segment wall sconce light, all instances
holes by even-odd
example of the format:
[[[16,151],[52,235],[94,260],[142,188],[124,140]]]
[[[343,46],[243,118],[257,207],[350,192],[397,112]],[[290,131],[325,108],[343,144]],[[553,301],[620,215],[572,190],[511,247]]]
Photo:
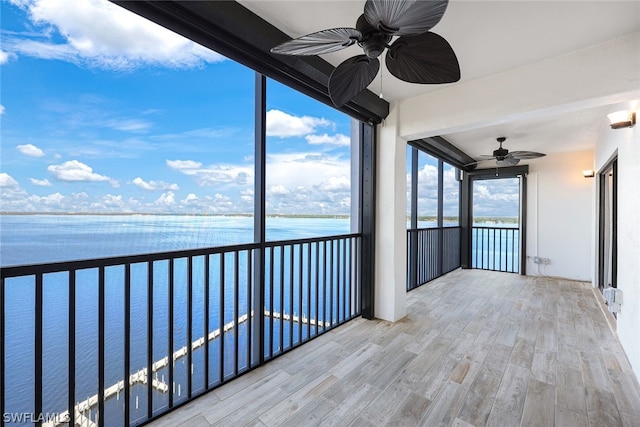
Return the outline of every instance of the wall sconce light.
[[[586,178],[593,178],[595,175],[595,171],[593,170],[583,170],[582,173],[585,179]]]
[[[625,110],[609,113],[607,116],[610,122],[611,129],[618,129],[622,128],[631,127],[635,125],[636,121],[636,117],[635,112],[628,112]]]

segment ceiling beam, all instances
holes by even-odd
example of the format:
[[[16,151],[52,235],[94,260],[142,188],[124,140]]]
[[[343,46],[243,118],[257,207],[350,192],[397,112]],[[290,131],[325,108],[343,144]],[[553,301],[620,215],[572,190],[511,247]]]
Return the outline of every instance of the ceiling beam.
[[[417,140],[409,141],[408,144],[435,157],[443,160],[451,165],[463,170],[468,171],[475,169],[476,165],[475,160],[441,136],[434,136]]]

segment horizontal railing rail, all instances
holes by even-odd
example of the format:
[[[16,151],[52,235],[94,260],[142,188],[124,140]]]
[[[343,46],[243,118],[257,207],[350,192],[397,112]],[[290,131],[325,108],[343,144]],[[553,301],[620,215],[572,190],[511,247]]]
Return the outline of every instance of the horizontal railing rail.
[[[474,226],[472,229],[472,268],[496,271],[519,273],[519,228],[514,228],[502,227]]]
[[[360,315],[362,239],[360,233],[335,236],[189,250],[2,268],[0,287],[0,406],[3,412],[28,425],[35,415],[37,424],[52,426],[71,424],[91,426],[116,425],[134,425],[147,422],[355,317]]]
[[[407,229],[407,291],[414,289],[451,271],[461,266],[460,249],[461,227],[442,227]]]

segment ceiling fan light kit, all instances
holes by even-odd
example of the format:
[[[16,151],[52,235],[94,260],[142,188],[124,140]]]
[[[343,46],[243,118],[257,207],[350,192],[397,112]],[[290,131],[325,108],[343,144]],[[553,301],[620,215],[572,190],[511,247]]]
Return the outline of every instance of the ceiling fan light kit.
[[[357,21],[355,28],[333,28],[309,34],[283,43],[271,49],[272,53],[287,55],[319,55],[338,51],[358,43],[365,53],[348,59],[338,65],[329,77],[329,96],[336,107],[341,107],[369,86],[378,73],[380,66],[379,56],[387,49],[385,63],[390,73],[399,79],[410,83],[429,84],[453,83],[460,79],[460,70],[457,58],[452,48],[445,39],[429,30],[441,20],[448,6],[448,0],[366,0],[364,8],[364,12]]]

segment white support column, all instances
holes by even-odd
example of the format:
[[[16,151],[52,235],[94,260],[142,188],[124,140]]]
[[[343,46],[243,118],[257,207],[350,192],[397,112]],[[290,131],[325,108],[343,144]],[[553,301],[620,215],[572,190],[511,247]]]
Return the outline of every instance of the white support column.
[[[398,106],[393,102],[389,115],[383,124],[378,126],[377,161],[376,194],[375,281],[375,318],[391,321],[398,321],[406,315],[406,265],[407,261],[406,250],[407,241],[406,234],[406,142],[398,137]]]

